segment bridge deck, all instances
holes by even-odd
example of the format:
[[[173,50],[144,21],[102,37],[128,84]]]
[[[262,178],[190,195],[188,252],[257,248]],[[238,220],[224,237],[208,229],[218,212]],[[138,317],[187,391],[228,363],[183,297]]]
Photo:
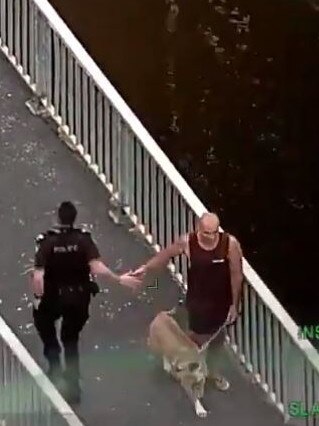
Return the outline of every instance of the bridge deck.
[[[150,255],[150,251],[135,234],[124,227],[114,225],[108,217],[109,197],[105,190],[94,175],[86,169],[82,161],[57,139],[54,124],[33,116],[25,106],[25,102],[32,96],[11,66],[0,53],[0,206],[2,243],[0,261],[1,284],[0,289],[0,311],[41,367],[45,366],[39,339],[31,325],[31,312],[25,295],[28,291],[25,277],[21,275],[33,253],[33,236],[51,225],[53,208],[64,199],[76,200],[80,213],[79,221],[93,224],[95,236],[105,260],[114,269],[126,271],[137,266]],[[170,282],[169,275],[165,273],[160,277],[158,288],[150,289],[144,294],[133,296],[126,289],[109,287],[93,301],[90,320],[83,333],[81,345],[83,384],[83,402],[75,410],[87,425],[102,426],[108,425],[125,426],[147,425],[152,426],[167,426],[203,424],[257,426],[279,426],[284,424],[279,412],[268,402],[259,388],[251,384],[231,353],[225,352],[226,365],[225,372],[232,382],[232,389],[224,395],[213,389],[207,390],[206,405],[211,412],[207,420],[196,419],[186,398],[178,386],[167,377],[146,350],[145,339],[148,325],[156,312],[175,305],[178,295],[176,285]]]

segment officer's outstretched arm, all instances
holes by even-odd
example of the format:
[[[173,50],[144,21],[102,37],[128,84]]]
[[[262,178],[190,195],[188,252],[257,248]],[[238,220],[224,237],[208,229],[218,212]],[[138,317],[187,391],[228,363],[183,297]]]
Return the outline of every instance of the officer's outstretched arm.
[[[90,270],[91,274],[103,277],[107,280],[109,280],[114,283],[117,283],[126,287],[128,287],[134,290],[138,288],[141,283],[140,279],[133,277],[130,273],[126,273],[119,276],[115,274],[100,260],[94,259],[89,262]]]
[[[121,277],[119,275],[115,274],[100,260],[94,259],[89,262],[90,270],[90,271],[92,275],[96,275],[104,278],[109,281],[120,284]]]

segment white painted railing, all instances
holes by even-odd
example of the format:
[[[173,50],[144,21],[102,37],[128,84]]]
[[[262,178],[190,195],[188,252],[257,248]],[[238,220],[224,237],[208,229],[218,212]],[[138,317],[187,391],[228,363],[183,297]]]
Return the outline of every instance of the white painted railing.
[[[193,229],[195,220],[207,210],[150,135],[54,10],[46,0],[0,0],[1,10],[0,27],[1,47],[39,99],[42,106],[57,122],[60,134],[77,149],[126,213],[156,250],[172,242],[177,236]],[[248,263],[244,260],[244,271],[247,285],[244,292],[242,316],[229,335],[229,343],[254,378],[269,394],[288,420],[287,406],[289,401],[302,400],[309,409],[319,398],[319,358],[316,351],[309,342],[298,340],[297,326]],[[186,261],[178,257],[171,266],[181,284],[186,281]],[[315,418],[308,418],[308,424],[314,426]]]
[[[84,426],[77,417],[71,408],[63,399],[8,326],[0,316],[0,426],[9,426],[13,425],[30,426]]]

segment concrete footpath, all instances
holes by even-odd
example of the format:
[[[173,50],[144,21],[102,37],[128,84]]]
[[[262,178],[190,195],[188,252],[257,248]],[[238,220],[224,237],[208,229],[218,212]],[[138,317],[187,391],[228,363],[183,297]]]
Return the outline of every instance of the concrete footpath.
[[[40,365],[45,367],[40,341],[32,324],[29,289],[23,272],[33,255],[33,237],[51,225],[54,220],[54,210],[61,201],[69,199],[74,200],[79,210],[79,222],[92,224],[92,231],[105,261],[114,270],[125,271],[141,264],[151,253],[139,237],[124,227],[114,225],[108,217],[109,199],[107,192],[95,177],[75,154],[71,153],[59,140],[52,124],[32,115],[24,104],[31,96],[24,83],[0,53],[0,216],[1,220],[0,287],[0,312]],[[113,286],[103,286],[103,292],[93,300],[90,320],[83,332],[81,344],[83,385],[83,402],[74,408],[86,424],[92,426],[175,426],[179,425],[192,426],[196,424],[226,426],[282,426],[284,422],[277,410],[267,402],[265,397],[258,387],[251,385],[231,354],[225,351],[226,373],[233,385],[228,393],[223,394],[213,389],[208,389],[204,402],[211,412],[206,420],[196,418],[186,397],[176,384],[167,377],[147,350],[145,342],[148,325],[157,312],[175,305],[178,298],[177,286],[170,281],[168,274],[164,273],[159,280],[158,287],[134,296],[126,289]]]

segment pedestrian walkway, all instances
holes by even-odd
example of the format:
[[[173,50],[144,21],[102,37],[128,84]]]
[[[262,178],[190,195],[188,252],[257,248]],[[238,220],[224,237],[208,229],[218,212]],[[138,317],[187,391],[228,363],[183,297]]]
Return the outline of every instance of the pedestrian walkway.
[[[92,231],[105,261],[113,270],[124,271],[138,266],[152,254],[140,237],[128,227],[114,225],[108,216],[109,204],[108,193],[96,177],[76,154],[71,152],[58,138],[53,124],[32,115],[24,104],[31,96],[24,83],[4,57],[0,53],[0,208],[2,245],[0,259],[0,313],[12,328],[41,367],[45,367],[40,341],[33,327],[27,282],[23,272],[33,256],[33,237],[52,224],[54,208],[62,201],[68,199],[74,200],[79,210],[79,222],[92,224]],[[148,353],[145,342],[148,325],[156,313],[176,304],[179,296],[176,284],[171,282],[168,273],[163,273],[157,284],[136,296],[132,295],[129,290],[114,286],[103,286],[103,292],[93,300],[90,320],[83,333],[81,346],[83,385],[83,402],[74,408],[85,424],[95,426],[175,426],[180,425],[191,426],[196,424],[226,426],[280,426],[285,423],[276,408],[267,401],[264,393],[256,386],[251,383],[231,352],[225,351],[225,373],[232,383],[230,391],[224,394],[208,388],[204,403],[211,412],[206,420],[196,418],[186,397],[176,384],[165,375],[154,358]]]

